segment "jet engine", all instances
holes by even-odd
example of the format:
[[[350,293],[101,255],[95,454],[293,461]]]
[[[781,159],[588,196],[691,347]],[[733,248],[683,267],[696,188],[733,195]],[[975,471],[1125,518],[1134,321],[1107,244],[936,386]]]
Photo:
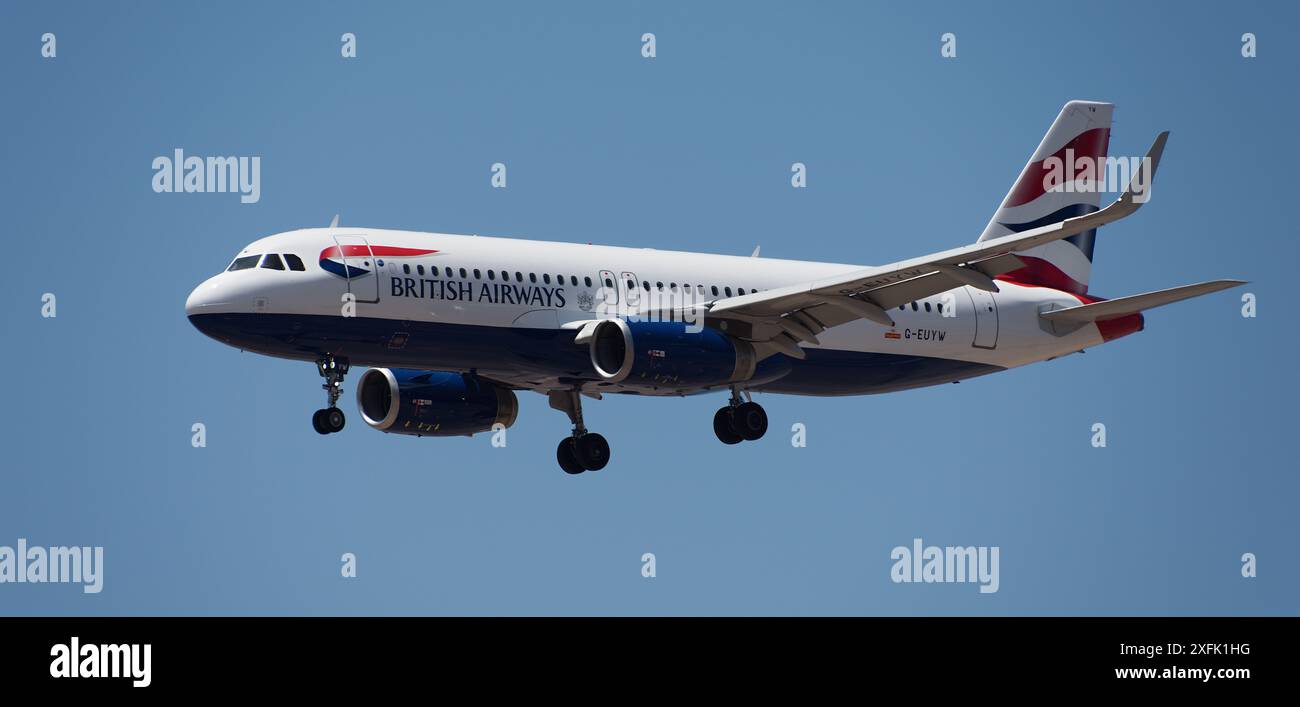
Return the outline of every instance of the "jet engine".
[[[363,374],[357,386],[357,403],[363,419],[369,426],[385,432],[423,436],[467,436],[492,429],[498,423],[508,428],[514,423],[518,413],[518,401],[513,391],[474,375],[453,372],[404,369],[371,368]]]
[[[692,327],[680,322],[630,322],[620,319],[606,319],[596,324],[589,343],[591,362],[597,374],[605,381],[631,387],[677,390],[719,385],[748,380],[755,374],[756,358],[753,346],[708,327]]]

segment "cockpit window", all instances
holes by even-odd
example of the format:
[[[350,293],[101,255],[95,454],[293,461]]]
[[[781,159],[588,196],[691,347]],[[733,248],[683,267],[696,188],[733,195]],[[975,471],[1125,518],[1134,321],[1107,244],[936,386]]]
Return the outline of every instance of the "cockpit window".
[[[290,270],[295,271],[304,271],[305,269],[303,262],[296,254],[284,254],[284,258]]]
[[[262,255],[251,255],[236,258],[226,270],[233,271],[255,268]]]
[[[282,260],[278,254],[267,254],[264,258],[261,264],[261,267],[266,269],[285,270]]]

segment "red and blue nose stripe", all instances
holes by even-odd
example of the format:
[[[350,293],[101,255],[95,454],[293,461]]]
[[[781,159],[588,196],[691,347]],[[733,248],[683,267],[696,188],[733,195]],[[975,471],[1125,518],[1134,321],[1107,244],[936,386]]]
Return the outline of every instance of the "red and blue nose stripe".
[[[366,258],[375,257],[413,257],[427,255],[439,252],[439,250],[357,244],[329,246],[320,252],[319,261],[321,268],[338,276],[350,279],[366,275],[370,270],[346,262],[346,259]]]

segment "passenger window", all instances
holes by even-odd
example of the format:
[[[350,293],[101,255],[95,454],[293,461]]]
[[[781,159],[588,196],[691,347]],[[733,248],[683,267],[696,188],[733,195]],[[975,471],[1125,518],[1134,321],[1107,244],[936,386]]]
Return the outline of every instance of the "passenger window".
[[[738,295],[745,295],[746,293],[745,289],[743,288],[737,288],[737,291]]]
[[[256,267],[261,257],[260,255],[254,255],[236,258],[227,269],[229,271],[234,271],[252,268]]]
[[[515,278],[517,282],[523,282],[524,278],[521,272],[517,271],[515,273]]]
[[[911,303],[911,308],[913,312],[918,311],[918,304],[914,301],[912,302]]]
[[[943,313],[943,305],[940,301],[940,303],[936,303],[936,308],[939,313]]]
[[[732,291],[730,287],[725,287],[724,290],[725,294],[728,298],[732,296]]]
[[[530,282],[535,284],[537,282],[537,278],[535,273],[529,273],[529,276]]]
[[[295,271],[305,271],[304,265],[301,259],[297,255],[291,254],[285,254],[284,258],[290,270]]]
[[[711,286],[711,291],[713,296],[717,296],[719,295],[719,291],[717,286]]]
[[[543,277],[544,284],[550,284],[551,280],[549,273],[545,273],[544,272]]]
[[[467,270],[464,268],[459,268],[459,274],[460,278],[465,279],[467,278]]]
[[[424,266],[421,264],[417,266],[417,274],[421,276],[425,275],[425,270]]]
[[[605,278],[604,281],[605,287],[611,290],[613,289],[613,283],[611,279],[609,278]]]
[[[267,254],[264,258],[261,265],[262,268],[278,270],[285,270],[284,266],[278,254]]]
[[[481,274],[479,269],[474,269],[473,271],[474,279],[479,280],[477,279],[481,279]]]
[[[404,274],[408,275],[411,274],[411,270],[409,264],[403,264],[403,270]]]
[[[927,301],[924,305],[925,309],[928,312],[932,312],[931,303]]]
[[[576,276],[570,276],[571,285],[575,287],[578,285],[578,281]]]
[[[591,287],[592,285],[592,281],[590,277],[588,276],[584,276],[584,282],[586,287]]]
[[[495,271],[491,269],[490,269],[488,270],[487,271],[487,275],[489,280],[495,280]]]
[[[453,269],[450,267],[446,267],[445,270],[445,276],[449,278],[453,277]]]

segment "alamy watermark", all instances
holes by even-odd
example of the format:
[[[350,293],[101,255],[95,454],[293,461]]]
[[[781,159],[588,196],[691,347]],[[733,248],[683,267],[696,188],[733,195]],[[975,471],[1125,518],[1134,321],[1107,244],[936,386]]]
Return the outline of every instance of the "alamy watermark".
[[[243,157],[227,156],[185,156],[183,149],[176,148],[172,156],[157,156],[152,163],[153,170],[152,189],[156,193],[239,193],[241,203],[248,204],[257,203],[260,199],[260,156]]]
[[[60,643],[52,646],[50,652],[52,658],[49,670],[51,678],[131,678],[133,687],[148,687],[151,683],[151,644],[107,644],[81,643],[79,637],[73,635],[67,644]]]
[[[989,594],[998,592],[1000,584],[999,563],[1000,547],[976,546],[963,547],[957,546],[925,546],[921,538],[915,538],[911,546],[896,546],[889,555],[894,562],[890,574],[893,583],[979,583],[979,593]]]
[[[28,546],[26,538],[18,538],[16,547],[0,546],[0,583],[83,583],[83,593],[96,594],[102,591],[104,547],[100,546],[50,546]]]
[[[1096,158],[1086,155],[1076,155],[1073,148],[1066,148],[1064,159],[1055,155],[1043,160],[1043,168],[1047,171],[1042,180],[1044,191],[1048,193],[1073,193],[1120,192],[1132,186],[1134,203],[1144,203],[1149,200],[1152,180],[1152,160],[1148,157],[1107,156],[1103,158]]]

